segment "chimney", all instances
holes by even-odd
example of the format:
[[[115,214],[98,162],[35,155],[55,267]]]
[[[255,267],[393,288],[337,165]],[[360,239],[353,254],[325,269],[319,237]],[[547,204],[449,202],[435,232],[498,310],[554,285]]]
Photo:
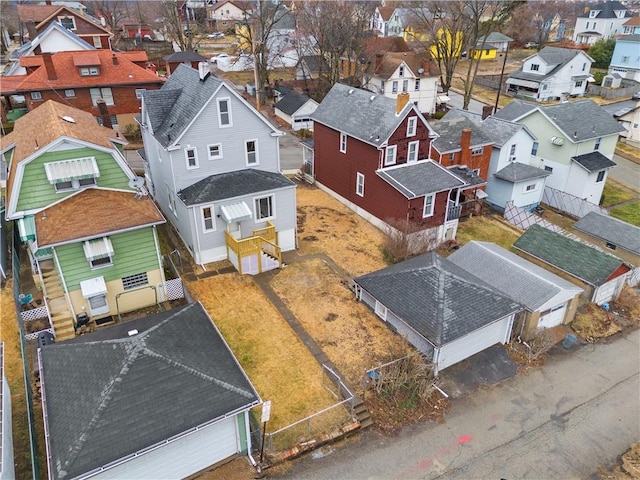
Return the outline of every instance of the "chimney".
[[[482,120],[483,120],[492,115],[493,111],[493,107],[489,105],[484,105],[482,111]]]
[[[377,72],[382,62],[383,56],[384,55],[380,53],[376,53],[375,56],[375,63],[374,72]]]
[[[46,0],[45,3],[45,4],[50,6],[51,4],[52,6],[52,0]]]
[[[461,137],[460,141],[461,151],[460,165],[469,165],[471,157],[471,153],[470,146],[471,142],[472,130],[468,128],[464,128],[461,133]]]
[[[99,98],[96,103],[99,111],[99,115],[102,120],[102,123],[104,127],[112,129],[113,127],[108,110],[105,100],[103,98]]]
[[[423,62],[422,68],[423,70],[423,75],[428,76],[430,71],[430,64],[429,59],[425,59]]]
[[[46,53],[42,53],[42,56],[47,74],[48,80],[57,80],[57,76],[52,58],[52,53],[48,52],[44,52]]]
[[[29,38],[31,41],[34,40],[37,35],[37,31],[35,27],[35,24],[33,20],[28,20],[25,24],[27,31],[29,35]]]
[[[112,55],[112,59],[113,65],[119,65],[119,61],[118,58],[114,52]]]
[[[402,92],[398,94],[397,99],[396,111],[396,115],[399,115],[400,113],[405,107],[409,101],[410,95],[409,97],[409,93],[406,92]]]

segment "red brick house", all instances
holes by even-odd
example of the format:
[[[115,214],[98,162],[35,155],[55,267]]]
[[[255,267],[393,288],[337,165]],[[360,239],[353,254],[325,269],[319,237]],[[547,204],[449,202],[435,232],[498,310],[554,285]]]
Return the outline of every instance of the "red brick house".
[[[85,11],[79,11],[66,6],[46,4],[44,5],[36,5],[20,4],[17,6],[19,19],[22,24],[25,32],[28,32],[31,39],[43,31],[53,22],[57,22],[93,46],[100,49],[111,49],[111,45],[110,40],[113,36],[111,32],[87,15]],[[35,28],[35,32],[31,30]]]
[[[416,106],[408,101],[408,95],[401,94],[394,100],[363,90],[336,83],[312,115],[314,123],[313,175],[318,186],[386,232],[390,227],[412,233],[413,247],[418,250],[426,245],[434,247],[443,241],[456,238],[459,213],[459,191],[471,184],[461,176],[430,159],[431,142],[438,136]]]
[[[20,63],[28,70],[26,75],[5,76],[0,84],[0,94],[3,98],[3,109],[11,110],[15,96],[24,96],[27,110],[32,110],[50,99],[92,113],[96,118],[101,117],[97,100],[102,97],[105,101],[113,128],[123,129],[125,124],[134,124],[133,118],[140,112],[140,98],[143,90],[159,89],[165,81],[152,70],[145,52],[113,52],[109,50],[59,52],[54,54],[48,53],[20,58]]]

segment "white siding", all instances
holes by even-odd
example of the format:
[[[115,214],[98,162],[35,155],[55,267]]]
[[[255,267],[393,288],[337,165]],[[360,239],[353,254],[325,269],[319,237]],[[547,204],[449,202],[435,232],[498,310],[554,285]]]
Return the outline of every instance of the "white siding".
[[[538,323],[538,329],[549,328],[554,327],[563,323],[564,317],[566,313],[567,304],[566,303],[552,309],[547,313],[539,318]]]

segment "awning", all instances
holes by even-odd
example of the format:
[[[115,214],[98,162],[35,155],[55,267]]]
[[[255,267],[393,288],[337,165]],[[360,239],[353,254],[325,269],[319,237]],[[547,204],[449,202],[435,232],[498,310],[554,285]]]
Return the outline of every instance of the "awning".
[[[445,95],[437,95],[436,100],[438,104],[448,103],[451,100],[449,96]]]
[[[538,89],[540,87],[540,83],[532,81],[521,79],[511,77],[507,79],[506,83],[512,85],[522,86],[528,88],[534,89]]]
[[[99,170],[96,161],[94,157],[85,157],[57,162],[47,163],[44,164],[47,177],[50,183],[53,184],[60,182],[68,182],[74,180],[99,177]]]
[[[102,295],[107,293],[107,289],[103,276],[98,277],[86,280],[80,282],[81,291],[84,298],[89,298],[98,295]]]
[[[245,220],[246,219],[252,218],[252,213],[250,209],[245,202],[240,202],[238,203],[229,205],[221,206],[220,208],[221,214],[224,220],[228,223]]]
[[[111,257],[114,253],[114,251],[110,239],[106,237],[96,239],[83,242],[84,253],[87,260],[92,261],[97,259]]]
[[[35,225],[35,221],[34,216],[27,216],[17,221],[20,237],[21,241],[26,242],[29,240],[35,240],[36,238],[35,231],[36,233]]]

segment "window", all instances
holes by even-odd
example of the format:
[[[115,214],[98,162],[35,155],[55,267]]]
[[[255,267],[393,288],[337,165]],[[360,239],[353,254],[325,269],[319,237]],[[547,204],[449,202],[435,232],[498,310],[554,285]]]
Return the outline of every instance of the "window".
[[[420,89],[420,80],[419,78],[415,80],[414,90],[417,91],[421,90]]]
[[[578,81],[576,82],[575,83],[575,88],[577,88],[581,87],[583,82],[582,81]]]
[[[587,65],[586,61],[584,64],[583,62],[582,71],[585,71],[587,66]]]
[[[98,48],[102,48],[102,41],[100,36],[93,36],[93,43],[94,47]]]
[[[533,71],[539,71],[539,64],[531,64],[530,70]]]
[[[132,289],[139,286],[148,285],[148,277],[146,272],[135,274],[136,275],[127,276],[122,278],[123,289],[126,290]]]
[[[478,156],[483,154],[483,147],[476,147],[478,148],[473,148],[471,151],[472,156]]]
[[[347,149],[347,135],[344,133],[340,133],[340,152],[342,153],[346,153]]]
[[[539,143],[537,142],[533,142],[533,143],[531,151],[531,155],[537,155],[538,147],[539,147]]]
[[[146,90],[147,89],[135,89],[135,94],[137,99],[142,99],[143,95]]]
[[[176,214],[175,200],[173,196],[172,192],[169,186],[167,184],[166,186],[167,198],[168,206],[169,210],[175,214]]]
[[[402,86],[402,90],[403,92],[407,92],[408,90],[408,80],[403,80]]]
[[[385,81],[383,80],[381,80],[380,85],[380,92],[384,94],[385,92]]]
[[[599,150],[601,142],[601,137],[598,137],[595,142],[594,149],[595,151]]]
[[[605,176],[605,170],[601,170],[603,171],[599,171],[597,175],[596,183],[599,183],[603,181]]]
[[[612,250],[616,250],[616,245],[609,242],[606,242],[606,247]]]
[[[387,307],[383,305],[383,304],[376,300],[375,308],[375,312],[381,319],[386,320],[387,314]]]
[[[61,181],[55,183],[54,186],[56,192],[62,192],[73,189],[73,182],[71,181]]]
[[[364,197],[365,178],[364,174],[358,172],[357,174],[356,183],[356,194],[361,197]]]
[[[408,151],[407,162],[409,163],[413,163],[417,161],[418,159],[419,141],[413,141],[408,144]]]
[[[41,92],[37,91],[33,91],[35,92],[31,92],[31,96],[32,100],[42,100],[42,96]]]
[[[75,20],[73,17],[58,17],[58,22],[65,28],[69,30],[74,30],[76,29]]]
[[[257,144],[257,140],[247,140],[245,143],[245,147],[246,159],[247,165],[256,165],[260,162],[258,162]]]
[[[110,115],[110,119],[111,123],[114,128],[118,126],[118,120],[117,115]],[[96,117],[96,120],[99,125],[103,126],[104,124],[102,117],[98,117],[100,116]]]
[[[535,183],[531,184],[525,185],[524,190],[525,193],[532,192],[536,190],[537,185],[538,184]]]
[[[273,206],[273,196],[266,196],[268,197],[255,198],[255,215],[256,221],[261,220],[267,220],[273,218],[275,214]]]
[[[399,76],[402,77],[404,76],[404,65],[401,65],[399,68]]]
[[[218,159],[222,158],[222,148],[221,144],[212,144],[207,146],[208,152],[208,158],[211,160]]]
[[[407,137],[415,136],[416,135],[417,125],[417,117],[410,117],[408,118],[407,131]]]
[[[219,127],[227,127],[232,126],[232,122],[230,108],[230,100],[227,98],[222,98],[217,100],[218,106],[218,113]]]
[[[95,157],[84,157],[81,158],[45,163],[44,167],[47,179],[51,185],[54,185],[56,192],[61,192],[71,190],[77,190],[83,187],[96,185],[96,179],[100,174]]]
[[[75,97],[75,90],[73,89],[69,89],[65,90],[65,97]]]
[[[215,220],[213,214],[213,208],[209,206],[205,207],[202,207],[201,212],[202,212],[203,228],[204,232],[214,231],[216,229]]]
[[[433,194],[425,196],[425,198],[423,210],[423,218],[433,216],[434,210],[434,194]]]
[[[553,172],[553,167],[547,166],[546,167],[545,165],[544,170],[551,173]]]
[[[185,160],[186,158],[187,169],[191,169],[196,168],[198,167],[197,154],[196,148],[188,147],[189,148],[185,148]]]
[[[82,67],[79,69],[81,77],[82,76],[95,76],[99,75],[99,68],[97,67]]]
[[[384,162],[384,166],[394,165],[396,163],[396,159],[397,147],[396,145],[386,146],[386,153]]]
[[[590,22],[586,22],[586,27],[584,28],[589,29],[589,26]]]
[[[392,84],[392,93],[394,93],[394,94],[398,93],[398,83],[397,81],[393,81]]]
[[[624,64],[628,64],[629,60],[629,56],[622,56],[621,62]]]
[[[105,101],[106,105],[110,105],[111,106],[115,105],[111,88],[91,88],[90,93],[92,101],[93,106],[97,106],[97,100],[101,98]]]

